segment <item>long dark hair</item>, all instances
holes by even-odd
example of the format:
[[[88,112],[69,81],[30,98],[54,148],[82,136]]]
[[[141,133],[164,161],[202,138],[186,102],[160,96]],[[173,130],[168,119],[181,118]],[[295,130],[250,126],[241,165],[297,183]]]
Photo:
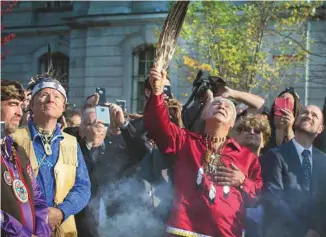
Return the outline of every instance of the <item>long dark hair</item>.
[[[290,93],[293,96],[294,100],[294,107],[293,111],[295,120],[299,115],[301,111],[302,107],[300,103],[300,101],[299,97],[295,91],[293,87],[288,87],[277,96],[277,98],[281,96],[286,93]],[[276,129],[274,123],[274,117],[275,119],[274,111],[275,99],[272,106],[271,105],[271,110],[269,115],[269,119],[271,128],[271,137],[269,141],[268,148],[272,148],[276,146],[276,136],[275,131]],[[294,128],[293,126],[293,130],[294,132]]]

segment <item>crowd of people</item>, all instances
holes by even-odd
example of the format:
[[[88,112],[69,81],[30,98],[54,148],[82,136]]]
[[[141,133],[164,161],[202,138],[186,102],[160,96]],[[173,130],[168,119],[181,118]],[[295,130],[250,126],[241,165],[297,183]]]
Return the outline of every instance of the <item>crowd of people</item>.
[[[260,96],[229,88],[225,83],[217,90],[208,87],[198,95],[198,107],[192,122],[187,121],[188,107],[183,107],[173,95],[170,83],[165,71],[159,71],[154,67],[150,71],[144,87],[144,111],[140,114],[129,113],[117,104],[109,102],[100,105],[109,107],[110,125],[98,120],[96,107],[101,103],[99,93],[86,97],[82,109],[69,108],[67,94],[60,82],[48,74],[34,76],[26,89],[17,81],[1,80],[1,121],[5,123],[1,140],[1,232],[2,236],[75,237],[123,236],[156,237],[164,236],[237,237],[243,236],[256,237],[326,237],[325,214],[326,210],[326,150],[324,126],[326,109],[321,109],[314,105],[302,106],[299,97],[293,88],[288,88],[280,93],[269,110]],[[285,107],[282,101],[287,101]]]

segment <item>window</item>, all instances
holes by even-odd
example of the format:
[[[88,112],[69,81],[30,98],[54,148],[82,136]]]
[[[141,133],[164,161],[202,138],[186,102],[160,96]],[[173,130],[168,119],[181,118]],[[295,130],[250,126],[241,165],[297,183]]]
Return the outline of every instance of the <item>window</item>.
[[[133,52],[133,67],[132,90],[132,94],[131,103],[132,101],[131,110],[134,112],[143,112],[144,106],[144,83],[149,71],[153,65],[155,57],[155,49],[153,45],[143,45],[136,48]]]
[[[50,53],[52,54],[52,62],[53,66],[54,74],[59,81],[60,81],[62,85],[66,90],[68,94],[68,90],[69,66],[69,57],[59,52]],[[49,67],[49,59],[48,52],[40,57],[39,62],[40,67],[39,70],[40,73],[44,73],[48,71]]]
[[[44,11],[47,12],[67,11],[71,11],[73,6],[72,3],[72,1],[33,1],[32,4],[35,11],[44,13]]]
[[[47,1],[43,4],[46,5],[43,7],[48,8],[56,8],[68,6],[72,5],[72,1]]]

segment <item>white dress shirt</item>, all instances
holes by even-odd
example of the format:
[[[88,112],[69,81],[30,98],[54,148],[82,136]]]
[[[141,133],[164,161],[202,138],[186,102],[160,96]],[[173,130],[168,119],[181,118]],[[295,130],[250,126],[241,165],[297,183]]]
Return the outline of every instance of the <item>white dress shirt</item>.
[[[300,162],[302,166],[303,159],[302,152],[305,150],[309,150],[310,152],[309,160],[311,165],[311,170],[312,168],[312,164],[313,166],[312,159],[312,145],[307,149],[305,148],[294,139],[296,138],[293,138],[292,141],[297,151],[300,161]]]

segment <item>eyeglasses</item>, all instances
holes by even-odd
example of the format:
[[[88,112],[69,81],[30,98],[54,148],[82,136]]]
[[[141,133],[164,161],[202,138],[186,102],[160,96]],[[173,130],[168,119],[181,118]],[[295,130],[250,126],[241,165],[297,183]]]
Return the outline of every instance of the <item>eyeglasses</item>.
[[[257,135],[261,133],[262,132],[258,129],[253,128],[249,128],[245,127],[247,128],[241,128],[240,127],[239,132],[245,132],[250,133],[255,132],[253,133]]]

